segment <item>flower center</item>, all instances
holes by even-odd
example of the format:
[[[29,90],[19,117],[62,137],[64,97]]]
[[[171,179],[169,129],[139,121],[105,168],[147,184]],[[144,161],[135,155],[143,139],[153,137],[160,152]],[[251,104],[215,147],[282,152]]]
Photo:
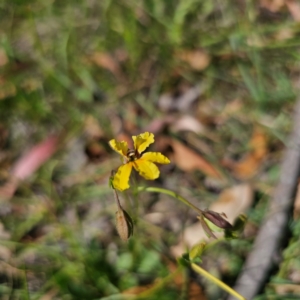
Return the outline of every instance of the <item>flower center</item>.
[[[134,161],[139,158],[139,155],[137,151],[133,149],[128,149],[127,153],[127,157],[128,161]]]

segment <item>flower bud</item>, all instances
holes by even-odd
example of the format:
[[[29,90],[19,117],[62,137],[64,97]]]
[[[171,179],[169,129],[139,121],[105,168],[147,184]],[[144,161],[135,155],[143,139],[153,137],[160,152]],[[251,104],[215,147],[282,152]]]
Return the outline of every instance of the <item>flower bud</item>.
[[[118,210],[116,213],[116,228],[118,233],[120,237],[123,241],[127,241],[129,237],[133,234],[133,222],[131,218],[125,210],[120,206],[118,206]]]
[[[207,210],[203,212],[203,216],[215,225],[220,228],[224,229],[228,229],[232,228],[232,225],[223,218],[227,216],[223,213],[219,213],[209,210]]]

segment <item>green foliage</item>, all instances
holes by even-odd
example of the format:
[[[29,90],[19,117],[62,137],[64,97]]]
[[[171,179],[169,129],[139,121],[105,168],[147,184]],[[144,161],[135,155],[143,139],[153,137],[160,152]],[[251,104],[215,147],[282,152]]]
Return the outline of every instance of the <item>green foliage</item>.
[[[233,156],[241,157],[246,150],[250,131],[257,123],[266,127],[274,137],[284,142],[291,122],[291,109],[296,93],[293,88],[294,75],[298,72],[299,25],[293,23],[287,10],[265,16],[254,0],[236,4],[229,0],[221,1],[185,0],[167,1],[149,0],[129,1],[125,0],[75,1],[14,0],[0,2],[0,123],[9,133],[9,139],[2,152],[9,153],[7,161],[0,160],[1,178],[10,173],[10,166],[25,149],[53,133],[66,133],[68,141],[85,134],[83,128],[87,117],[93,116],[104,133],[112,138],[112,132],[119,130],[115,116],[131,121],[134,129],[145,127],[156,118],[167,116],[157,109],[158,98],[162,93],[176,90],[179,84],[204,86],[200,104],[209,104],[210,113],[220,116],[216,118],[207,115],[208,124],[214,128],[202,139],[209,145],[214,145],[210,154],[217,161],[223,161],[225,148]],[[48,294],[54,299],[116,299],[123,290],[154,283],[156,279],[167,277],[170,272],[161,256],[170,254],[170,232],[163,230],[161,242],[149,229],[137,229],[136,235],[126,244],[122,244],[111,229],[114,223],[114,210],[110,188],[102,184],[110,166],[102,165],[95,171],[85,166],[77,174],[72,168],[76,161],[68,164],[63,161],[68,145],[62,144],[57,155],[48,162],[27,181],[21,184],[10,202],[1,204],[1,226],[0,257],[6,264],[0,275],[0,298],[38,299]],[[231,258],[227,267],[232,278],[236,276],[246,255],[251,247],[250,241],[230,240],[230,247],[220,255],[221,247],[209,252],[216,260],[224,254]],[[300,233],[299,220],[291,225],[294,237],[284,255],[287,260],[278,276],[283,279],[292,265],[299,267],[299,244],[296,240]],[[195,49],[205,51],[211,60],[207,67],[200,71],[178,57],[178,52]],[[262,194],[249,214],[250,223],[259,226],[266,209],[266,196]],[[162,289],[157,290],[146,299],[178,299],[178,289],[167,282]],[[240,115],[222,115],[228,103],[237,98],[243,106]],[[189,189],[202,200],[213,199],[214,193],[199,191],[204,186],[201,179]],[[278,167],[272,165],[261,182],[274,185],[278,177]],[[244,221],[240,219],[233,231],[227,231],[227,237],[239,237]],[[108,54],[117,67],[108,62],[97,62],[95,54]],[[137,217],[140,211],[128,198],[128,205]],[[179,259],[179,265],[189,266],[185,257]],[[85,215],[90,206],[93,213]],[[135,122],[131,120],[132,114],[136,115]],[[131,103],[137,104],[133,110]]]

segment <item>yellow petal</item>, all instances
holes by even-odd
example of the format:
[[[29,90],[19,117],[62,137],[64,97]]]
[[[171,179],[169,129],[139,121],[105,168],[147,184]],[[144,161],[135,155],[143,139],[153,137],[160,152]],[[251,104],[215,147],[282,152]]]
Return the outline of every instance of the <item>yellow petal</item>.
[[[140,153],[142,153],[150,144],[154,143],[154,137],[153,133],[146,132],[139,135],[135,136],[132,137],[134,142],[134,149],[135,149]]]
[[[128,155],[127,154],[128,149],[128,145],[127,142],[123,141],[120,142],[115,140],[116,139],[113,139],[109,141],[109,144],[113,150],[114,150],[120,154],[124,156]]]
[[[165,164],[169,164],[170,162],[170,160],[165,156],[158,152],[146,152],[148,153],[144,153],[141,158],[144,160],[145,160],[156,163]]]
[[[117,172],[114,176],[114,178],[112,182],[114,188],[119,190],[122,191],[129,188],[130,187],[128,181],[129,183],[129,178],[131,173],[132,167],[132,163],[127,163],[119,167]]]
[[[157,166],[153,163],[149,161],[141,159],[139,159],[133,162],[133,164],[134,168],[138,171],[141,176],[148,180],[153,180],[159,177],[160,172]]]

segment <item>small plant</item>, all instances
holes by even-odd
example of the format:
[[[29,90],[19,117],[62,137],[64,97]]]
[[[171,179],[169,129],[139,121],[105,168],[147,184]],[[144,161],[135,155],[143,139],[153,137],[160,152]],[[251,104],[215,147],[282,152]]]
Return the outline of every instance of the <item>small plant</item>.
[[[122,207],[116,190],[123,191],[130,188],[129,181],[132,169],[133,168],[143,177],[148,180],[153,180],[159,177],[160,173],[158,168],[154,163],[166,164],[171,163],[169,159],[159,152],[150,152],[142,153],[148,148],[150,144],[154,143],[154,134],[147,132],[132,137],[134,142],[134,149],[129,149],[126,141],[117,141],[113,139],[109,142],[110,146],[123,157],[123,164],[118,168],[117,172],[112,171],[112,175],[110,179],[110,185],[113,190],[118,209],[116,213],[116,225],[119,236],[123,241],[127,241],[133,233],[133,223],[131,218],[126,211]],[[173,191],[166,189],[155,187],[137,187],[137,192],[155,192],[169,195],[185,204],[197,212],[197,217],[201,223],[207,235],[212,238],[217,239],[213,232],[214,225],[227,231],[233,229],[232,225],[227,221],[225,213],[219,213],[209,210],[204,210],[200,209],[184,198]],[[245,299],[224,283],[200,267],[196,262],[200,257],[206,247],[206,243],[201,242],[194,246],[188,254],[183,255],[179,262],[180,266],[190,266],[193,270],[216,284],[221,288],[234,296],[238,299]]]

